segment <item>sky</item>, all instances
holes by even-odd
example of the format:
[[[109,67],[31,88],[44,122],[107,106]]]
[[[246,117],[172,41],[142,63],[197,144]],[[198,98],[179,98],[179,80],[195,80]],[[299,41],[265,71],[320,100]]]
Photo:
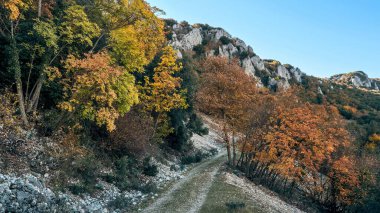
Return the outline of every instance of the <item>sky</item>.
[[[307,74],[319,77],[328,77],[335,74],[361,70],[365,72],[372,78],[380,78],[380,0],[374,0],[237,0],[146,0],[152,5],[164,10],[166,14],[162,18],[173,18],[179,21],[186,20],[191,24],[198,23],[208,24],[214,27],[221,27],[232,35],[245,41],[247,45],[252,46],[255,53],[264,59],[275,59],[284,64],[288,63],[299,68]]]

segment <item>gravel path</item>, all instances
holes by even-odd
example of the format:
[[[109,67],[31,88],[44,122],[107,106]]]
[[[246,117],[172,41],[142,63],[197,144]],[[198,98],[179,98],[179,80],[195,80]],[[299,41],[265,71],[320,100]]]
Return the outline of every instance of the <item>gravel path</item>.
[[[147,213],[157,213],[182,212],[180,213],[189,212],[198,212],[202,206],[206,198],[208,192],[213,182],[215,176],[221,165],[225,162],[225,158],[226,154],[223,152],[214,157],[210,160],[208,160],[192,169],[188,175],[183,179],[177,183],[167,192],[158,199],[151,205],[142,212]]]

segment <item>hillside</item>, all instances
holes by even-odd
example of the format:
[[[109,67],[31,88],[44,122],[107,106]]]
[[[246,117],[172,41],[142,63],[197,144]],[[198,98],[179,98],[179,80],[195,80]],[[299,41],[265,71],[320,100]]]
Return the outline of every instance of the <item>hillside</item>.
[[[362,71],[338,75],[325,79],[310,76],[295,66],[272,59],[262,59],[245,42],[222,29],[203,24],[191,24],[159,17],[162,11],[143,0],[123,1],[35,1],[5,0],[0,3],[0,212],[257,212],[376,212],[380,207],[380,82],[376,79],[371,79]]]

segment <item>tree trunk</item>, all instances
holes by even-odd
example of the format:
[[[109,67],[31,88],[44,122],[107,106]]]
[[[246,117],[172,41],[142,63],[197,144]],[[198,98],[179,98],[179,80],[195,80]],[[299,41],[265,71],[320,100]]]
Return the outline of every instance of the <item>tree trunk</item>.
[[[38,0],[38,17],[41,17],[42,13],[42,0]]]
[[[24,124],[24,125],[28,125],[28,121],[25,109],[24,101],[24,97],[23,93],[21,75],[21,70],[19,58],[19,54],[17,48],[15,39],[12,35],[11,48],[11,53],[9,63],[9,67],[11,74],[13,71],[15,78],[16,86],[20,112],[22,120]]]
[[[225,125],[223,130],[224,132],[224,138],[227,150],[228,162],[228,164],[231,164],[231,147],[229,139],[227,129]]]
[[[232,139],[233,157],[232,162],[233,166],[236,166],[236,142],[235,135],[235,131],[233,131]]]
[[[41,73],[41,74],[38,80],[37,80],[35,89],[33,95],[31,99],[28,103],[29,103],[27,110],[28,113],[33,111],[37,109],[38,102],[40,95],[44,80],[45,76],[44,73]]]

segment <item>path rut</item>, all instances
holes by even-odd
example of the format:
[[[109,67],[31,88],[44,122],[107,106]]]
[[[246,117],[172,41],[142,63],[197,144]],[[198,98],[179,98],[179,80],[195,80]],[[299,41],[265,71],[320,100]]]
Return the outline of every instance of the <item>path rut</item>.
[[[219,154],[211,159],[204,162],[198,165],[190,171],[190,172],[185,178],[173,185],[170,190],[163,195],[158,199],[151,205],[142,212],[146,213],[150,213],[185,212],[194,213],[199,211],[207,197],[207,194],[220,167],[225,161],[226,152],[224,152]]]

